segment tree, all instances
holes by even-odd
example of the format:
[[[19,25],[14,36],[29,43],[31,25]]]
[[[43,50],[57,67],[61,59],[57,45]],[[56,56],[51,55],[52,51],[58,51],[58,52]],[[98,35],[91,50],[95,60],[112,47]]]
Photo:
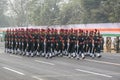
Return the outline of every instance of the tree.
[[[101,12],[107,16],[109,21],[107,22],[120,22],[120,14],[119,16],[120,12],[120,0],[104,0],[103,2],[102,0],[101,7]]]
[[[31,11],[30,10],[31,13],[30,14],[31,18],[30,18],[32,22],[36,25],[53,25],[57,24],[57,22],[59,14],[59,5],[58,4],[60,0],[40,0],[42,1],[38,0],[33,1],[35,0],[33,0],[32,3],[32,5],[30,9]]]
[[[80,0],[71,0],[67,3],[63,4],[60,14],[61,19],[60,17],[61,22],[60,23],[65,25],[66,24],[77,24],[81,23],[82,19],[81,20],[82,9],[80,4]]]
[[[9,18],[5,15],[5,11],[7,10],[7,0],[0,0],[0,27],[9,26],[8,19],[6,18]]]
[[[8,7],[10,7],[12,11],[11,14],[12,12],[11,16],[13,16],[13,20],[14,18],[16,22],[15,22],[17,26],[28,26],[29,22],[28,24],[29,19],[28,21],[29,17],[28,19],[28,5],[27,5],[29,1],[30,0],[14,0],[13,2],[10,0],[9,0],[10,6]]]

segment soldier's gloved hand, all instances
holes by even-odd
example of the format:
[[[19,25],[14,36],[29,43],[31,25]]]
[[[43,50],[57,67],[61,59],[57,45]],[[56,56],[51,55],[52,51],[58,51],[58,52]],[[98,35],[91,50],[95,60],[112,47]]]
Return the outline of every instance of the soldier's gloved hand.
[[[86,46],[88,47],[88,43]]]
[[[69,43],[66,44],[69,46]]]
[[[86,45],[83,45],[83,49],[85,46]]]
[[[94,47],[94,44],[91,45]]]
[[[79,47],[79,45],[76,46]]]
[[[45,45],[46,45],[45,41],[44,44]]]
[[[62,45],[65,46],[65,44]]]
[[[100,45],[98,45],[98,48],[100,48]]]

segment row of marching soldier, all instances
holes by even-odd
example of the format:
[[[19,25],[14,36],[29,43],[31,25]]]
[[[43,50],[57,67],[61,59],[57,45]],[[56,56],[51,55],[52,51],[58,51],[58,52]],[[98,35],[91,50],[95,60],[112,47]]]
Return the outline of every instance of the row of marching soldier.
[[[95,29],[91,31],[84,30],[80,29],[75,30],[73,29],[59,29],[61,30],[53,29],[54,28],[50,29],[51,28],[46,29],[26,29],[21,28],[19,29],[9,29],[6,31],[5,40],[5,52],[8,53],[17,54],[25,56],[32,56],[30,57],[37,56],[42,56],[48,58],[52,58],[58,56],[68,56],[69,58],[73,57],[77,59],[81,58],[83,59],[87,56],[89,56],[93,58],[96,57],[100,58],[101,56],[101,49],[102,37],[100,33],[97,29]]]

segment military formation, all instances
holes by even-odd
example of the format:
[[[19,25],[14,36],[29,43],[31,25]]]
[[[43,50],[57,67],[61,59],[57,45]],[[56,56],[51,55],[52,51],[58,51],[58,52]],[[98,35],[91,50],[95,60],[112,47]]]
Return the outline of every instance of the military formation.
[[[85,59],[85,57],[89,56],[93,58],[97,57],[100,58],[101,56],[101,49],[102,37],[99,31],[100,30],[95,29],[90,31],[79,29],[59,29],[50,28],[44,29],[37,29],[29,28],[23,29],[25,28],[22,28],[18,29],[7,29],[5,37],[5,52],[7,53],[26,56],[32,57],[37,56],[48,58],[51,58],[59,56],[69,56],[67,57],[72,58],[81,59],[79,58]]]

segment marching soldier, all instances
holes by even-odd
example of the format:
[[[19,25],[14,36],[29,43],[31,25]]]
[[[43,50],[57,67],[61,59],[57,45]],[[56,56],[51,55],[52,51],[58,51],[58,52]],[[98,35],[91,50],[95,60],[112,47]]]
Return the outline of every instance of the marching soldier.
[[[90,55],[90,56],[94,58],[93,50],[94,44],[93,35],[93,31],[91,31],[90,33],[89,31],[88,42],[88,51]]]
[[[55,34],[54,29],[52,29],[51,36],[51,56],[52,54],[51,58],[55,56],[55,51],[54,53],[55,49]]]
[[[102,56],[100,54],[101,50],[100,46],[101,42],[101,37],[99,32],[97,33],[96,31],[93,39],[94,39],[94,46],[93,50],[93,54],[94,56],[96,52],[98,54],[95,56],[100,57]]]
[[[85,40],[83,35],[83,31],[81,30],[79,31],[78,42],[78,46],[77,59],[79,59],[79,55],[80,57],[81,55],[83,60],[85,57],[84,53],[82,52],[84,52]]]
[[[9,30],[7,29],[4,40],[5,40],[5,53],[9,52],[8,51],[8,36]]]
[[[13,52],[12,53],[24,55],[31,56],[36,56],[34,55],[41,56],[39,55],[44,56],[47,58],[49,58],[60,55],[60,56],[67,55],[69,57],[76,57],[76,55],[78,60],[81,55],[82,59],[86,58],[85,57],[85,53],[89,52],[90,54],[93,58],[95,57],[95,53],[97,53],[97,56],[100,57],[101,55],[100,53],[101,51],[102,37],[99,32],[98,33],[96,29],[94,35],[94,31],[90,31],[88,36],[88,31],[86,31],[86,33],[82,30],[80,28],[79,32],[79,36],[78,34],[78,30],[68,29],[70,30],[64,29],[66,30],[62,29],[59,31],[56,29],[49,29],[49,28],[45,30],[46,29],[27,29],[25,30],[22,28],[23,29],[7,30],[5,37],[5,51],[8,51],[9,53]],[[107,44],[110,44],[110,40],[109,41],[108,39]],[[107,45],[109,51],[109,45]]]
[[[50,33],[51,35],[49,27],[47,31],[48,31],[48,32],[46,36],[46,55],[45,56],[46,58],[51,57],[51,37]]]
[[[64,45],[63,34],[63,29],[61,29],[60,34],[59,33],[58,37],[59,35],[58,40],[59,38],[58,43],[58,47],[60,56],[63,56],[63,49]]]
[[[84,49],[84,54],[87,55],[88,55],[88,40],[89,42],[88,37],[88,32],[87,30],[84,36],[85,41],[84,39],[84,46],[85,44]]]
[[[64,30],[63,41],[64,42],[63,45],[63,52],[64,50],[63,54],[66,55],[68,55],[68,50],[67,52],[68,44],[67,46],[68,42],[68,37],[69,35],[67,30]]]
[[[73,55],[74,54],[77,43],[77,36],[74,34],[72,33],[74,33],[73,30],[74,29],[71,29],[71,33],[69,37],[69,42],[70,40],[69,45],[69,52],[68,56],[70,59]]]
[[[41,55],[40,50],[41,52],[41,48],[40,44],[41,46],[40,39],[40,35],[41,37],[40,31],[40,29],[37,35],[36,41],[37,45],[36,52],[37,50],[36,56],[40,56]]]

